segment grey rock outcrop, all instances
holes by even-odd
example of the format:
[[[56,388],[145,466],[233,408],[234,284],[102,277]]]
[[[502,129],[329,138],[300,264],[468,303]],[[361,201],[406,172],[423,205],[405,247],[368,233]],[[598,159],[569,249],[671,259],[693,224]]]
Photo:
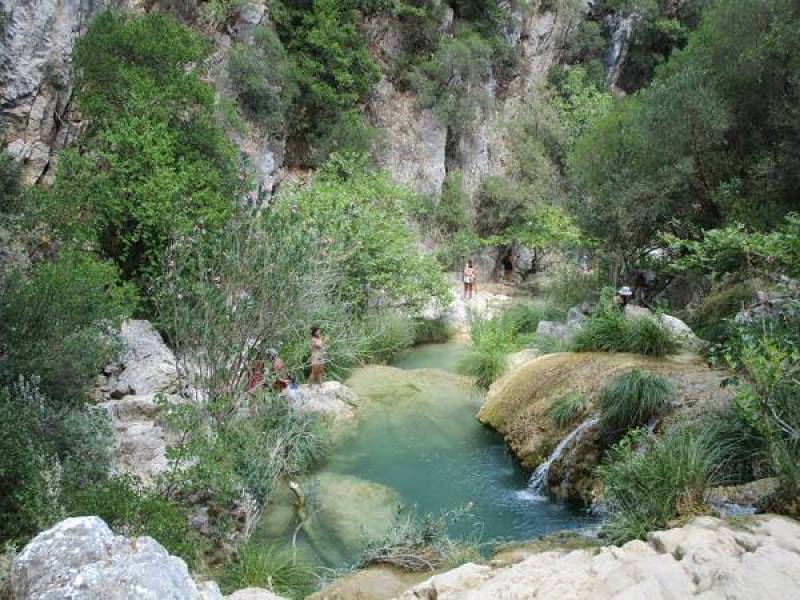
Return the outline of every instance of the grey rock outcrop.
[[[145,395],[157,393],[174,384],[177,378],[176,358],[166,345],[158,332],[150,322],[145,320],[127,320],[121,327],[120,335],[126,349],[123,358],[123,368],[111,376],[109,383],[112,396],[123,397],[127,395]]]
[[[355,407],[357,403],[357,398],[355,393],[345,385],[337,381],[329,381],[320,386],[301,385],[295,390],[287,390],[286,394],[291,404],[299,411],[327,416],[337,420],[347,420],[355,417]]]
[[[667,329],[675,341],[685,350],[692,352],[698,352],[703,350],[706,344],[703,340],[696,336],[690,327],[684,322],[676,317],[664,313],[656,315],[646,308],[631,305],[625,306],[625,318],[630,320],[633,319],[648,318],[660,321]]]
[[[128,538],[115,535],[101,519],[92,516],[69,518],[35,537],[14,560],[11,572],[11,587],[15,600],[222,600],[226,598],[237,600],[282,600],[267,590],[251,588],[224,598],[216,584],[209,582],[198,585],[193,581],[183,560],[170,554],[156,541],[149,537]]]
[[[110,365],[106,370],[110,375],[105,389],[111,398],[99,404],[108,411],[114,433],[114,467],[116,471],[134,474],[147,484],[167,467],[166,450],[168,443],[168,432],[157,419],[156,397],[163,392],[168,402],[177,403],[184,401],[179,395],[167,393],[175,390],[178,381],[175,356],[149,321],[129,320],[122,324],[121,338],[126,348],[121,365]]]
[[[11,153],[24,163],[26,179],[30,182],[39,180],[47,170],[54,153],[77,135],[79,126],[70,109],[72,90],[70,71],[71,54],[74,42],[86,29],[94,16],[113,4],[112,0],[0,0],[0,15],[2,22],[0,29],[0,128],[3,140]]]
[[[632,541],[620,547],[606,547],[598,551],[546,552],[534,555],[511,567],[495,568],[470,563],[430,579],[406,592],[400,599],[475,600],[489,598],[512,600],[534,598],[545,600],[624,599],[672,600],[687,598],[742,600],[781,600],[800,596],[800,523],[779,517],[757,517],[744,526],[734,527],[716,518],[702,517],[683,527],[651,533],[645,541]]]

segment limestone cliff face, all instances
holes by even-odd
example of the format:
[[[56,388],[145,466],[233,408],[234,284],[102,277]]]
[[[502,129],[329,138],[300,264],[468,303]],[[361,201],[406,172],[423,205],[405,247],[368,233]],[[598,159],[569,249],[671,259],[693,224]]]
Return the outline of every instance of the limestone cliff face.
[[[70,57],[75,39],[84,32],[94,16],[110,5],[111,0],[0,0],[0,130],[10,152],[25,163],[27,181],[38,182],[47,172],[54,152],[70,141],[79,132],[79,123],[71,111],[72,83],[70,75]]]
[[[519,64],[515,77],[501,88],[491,77],[483,83],[492,100],[489,107],[483,110],[471,133],[459,135],[443,126],[429,110],[417,110],[413,93],[397,91],[388,76],[383,77],[367,107],[372,123],[386,131],[386,142],[379,160],[397,179],[420,192],[439,194],[447,171],[458,170],[462,172],[466,194],[472,198],[486,176],[506,174],[511,162],[508,133],[520,111],[544,82],[549,67],[557,62],[568,30],[576,16],[540,10],[539,3],[533,3],[526,9],[515,8],[510,15],[505,36],[519,53]],[[372,51],[384,71],[389,72],[392,64],[399,56],[398,25],[388,18],[368,23],[367,30]],[[443,24],[444,29],[453,18],[450,14]]]
[[[486,176],[504,174],[510,163],[508,132],[520,110],[536,92],[549,67],[556,62],[570,23],[576,17],[543,10],[536,1],[523,10],[512,6],[503,35],[517,49],[520,59],[515,78],[499,87],[490,77],[484,84],[493,101],[484,109],[470,135],[458,135],[444,127],[429,110],[418,110],[413,93],[396,90],[390,75],[401,50],[400,25],[390,17],[376,17],[363,27],[372,51],[384,74],[365,107],[368,118],[385,132],[385,145],[378,159],[399,181],[423,193],[439,194],[447,172],[456,168],[463,172],[466,191],[472,197]],[[75,39],[84,33],[93,18],[107,8],[137,11],[169,12],[192,27],[203,28],[198,0],[157,0],[145,3],[138,0],[0,0],[0,138],[9,151],[24,163],[27,182],[45,181],[52,172],[54,154],[80,134],[80,119],[71,102],[72,88],[70,57]],[[268,137],[253,124],[248,124],[245,133],[230,133],[255,174],[261,193],[270,194],[284,175],[285,140]],[[223,31],[212,33],[216,49],[209,60],[208,73],[219,93],[229,93],[224,66],[226,51],[235,40],[247,43],[254,28],[269,21],[266,0],[250,0],[237,4],[237,11]],[[452,12],[447,13],[442,28],[452,28]]]

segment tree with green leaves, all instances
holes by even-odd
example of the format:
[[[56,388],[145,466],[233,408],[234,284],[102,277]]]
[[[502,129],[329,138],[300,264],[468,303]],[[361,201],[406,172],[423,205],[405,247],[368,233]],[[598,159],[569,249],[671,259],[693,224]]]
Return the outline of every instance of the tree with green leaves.
[[[215,119],[212,86],[202,81],[197,66],[210,49],[198,35],[168,16],[129,17],[108,12],[98,16],[85,36],[77,41],[74,56],[77,103],[89,127],[77,144],[61,153],[53,188],[43,195],[45,215],[66,236],[87,243],[118,264],[125,278],[136,280],[143,287],[160,266],[164,249],[177,235],[190,232],[200,236],[219,229],[230,216],[240,183],[237,179],[235,151]]]

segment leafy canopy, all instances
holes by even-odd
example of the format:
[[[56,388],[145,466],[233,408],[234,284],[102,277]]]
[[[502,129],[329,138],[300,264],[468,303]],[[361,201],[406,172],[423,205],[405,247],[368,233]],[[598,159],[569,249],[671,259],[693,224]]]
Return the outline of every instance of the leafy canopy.
[[[76,97],[82,113],[91,125],[77,146],[62,152],[54,186],[44,197],[44,208],[52,223],[67,235],[90,244],[119,265],[125,277],[136,279],[141,285],[158,269],[165,246],[178,234],[194,230],[198,235],[219,228],[231,213],[237,188],[235,152],[214,118],[212,88],[201,80],[196,65],[206,56],[206,47],[197,35],[167,16],[152,15],[136,18],[105,13],[96,18],[87,34],[77,42],[74,57],[76,72]]]

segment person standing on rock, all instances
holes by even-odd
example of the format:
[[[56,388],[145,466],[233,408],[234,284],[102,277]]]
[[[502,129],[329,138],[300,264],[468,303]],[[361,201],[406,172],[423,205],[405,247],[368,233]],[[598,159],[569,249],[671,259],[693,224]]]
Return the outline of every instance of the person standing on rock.
[[[309,378],[309,387],[316,383],[322,386],[323,382],[325,362],[325,352],[324,341],[321,335],[320,327],[314,326],[311,330],[311,374]]]
[[[474,268],[472,260],[468,260],[463,272],[464,294],[464,299],[471,299],[475,289],[476,269]]]

